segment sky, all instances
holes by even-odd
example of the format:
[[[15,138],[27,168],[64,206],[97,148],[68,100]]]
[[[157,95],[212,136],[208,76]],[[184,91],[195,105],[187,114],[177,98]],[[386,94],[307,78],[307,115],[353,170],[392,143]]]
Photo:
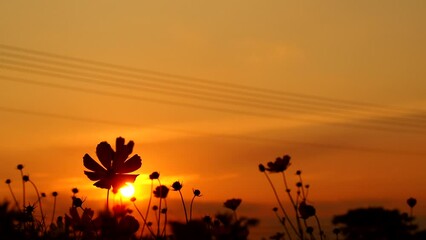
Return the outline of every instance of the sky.
[[[209,214],[221,210],[221,202],[231,198],[243,198],[242,210],[250,214],[268,215],[275,201],[266,179],[258,170],[258,163],[265,163],[285,154],[292,156],[292,164],[288,171],[289,183],[296,184],[295,170],[302,170],[305,182],[310,184],[310,201],[317,206],[317,212],[325,217],[341,214],[352,207],[381,206],[408,211],[405,202],[408,197],[418,198],[418,217],[425,216],[426,186],[425,171],[426,95],[426,45],[426,3],[422,1],[267,1],[165,1],[27,1],[0,1],[0,130],[3,136],[0,140],[0,177],[10,178],[19,193],[19,172],[15,170],[18,163],[24,164],[26,171],[44,192],[58,191],[65,200],[73,187],[78,187],[89,201],[104,198],[105,191],[94,187],[83,173],[82,157],[86,153],[95,156],[96,145],[103,140],[113,144],[118,136],[135,142],[134,152],[144,159],[136,184],[137,196],[145,200],[149,192],[147,177],[153,171],[160,172],[164,185],[177,180],[184,182],[184,194],[190,197],[194,188],[201,189],[203,196],[198,202],[218,207]],[[10,197],[7,186],[0,188],[0,196]],[[283,190],[279,176],[271,176],[278,186]]]

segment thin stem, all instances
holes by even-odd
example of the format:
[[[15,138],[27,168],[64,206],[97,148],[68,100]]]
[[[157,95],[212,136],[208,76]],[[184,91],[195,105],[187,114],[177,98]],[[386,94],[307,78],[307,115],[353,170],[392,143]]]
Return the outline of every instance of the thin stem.
[[[165,210],[165,217],[163,229],[162,235],[165,237],[166,237],[166,233],[167,219],[168,214],[167,201],[165,198],[164,200],[166,212]]]
[[[303,224],[304,222],[305,229],[308,229],[308,227],[306,219],[303,219]],[[313,240],[315,240],[315,238],[312,232],[308,233],[310,235],[310,239]]]
[[[25,212],[25,181],[23,179],[24,175],[22,170],[20,170],[22,182],[23,188],[23,212]]]
[[[107,189],[107,193],[106,206],[107,211],[109,212],[109,197],[110,189]]]
[[[293,198],[291,194],[290,193],[290,189],[288,187],[286,179],[285,172],[282,172],[283,179],[286,189],[286,191],[294,208],[296,216],[296,221],[299,231],[300,236],[303,240],[303,237],[304,233],[301,225],[298,211],[298,207],[297,203],[295,203]]]
[[[37,195],[40,208],[41,215],[42,221],[42,225],[44,229],[45,232],[46,230],[46,229],[44,217],[42,206],[42,202],[40,196],[40,195],[36,186],[33,181],[29,180],[30,184],[31,183],[35,190]]]
[[[160,199],[158,212],[157,229],[157,237],[159,237],[160,231],[161,214],[162,208],[161,209],[162,203],[162,190],[161,183],[160,179],[157,179],[159,183],[160,189],[159,187],[160,193]]]
[[[183,207],[185,215],[186,221],[186,223],[188,223],[188,219],[186,207],[183,196],[181,192],[181,190],[179,190],[179,194],[180,194]]]
[[[136,204],[135,203],[134,201],[133,204],[135,208],[141,217],[144,223],[144,227],[147,223],[146,219],[140,211]],[[156,237],[153,231],[148,227],[147,227],[150,232],[152,236],[153,237],[155,238]],[[142,234],[141,237],[142,239]]]
[[[276,190],[271,180],[266,172],[264,172],[265,175],[273,191],[280,208],[282,211],[285,217],[288,221],[291,227],[296,234],[300,239],[303,239],[298,233],[292,222],[290,220],[287,213],[286,212],[280,200]],[[288,235],[290,235],[289,233],[288,231]]]
[[[56,196],[54,196],[53,211],[52,215],[51,224],[49,225],[52,225],[54,220],[55,213],[56,207]]]
[[[301,188],[302,192],[303,200],[306,200],[306,197],[304,189],[303,182],[301,174],[297,175],[299,176],[299,179],[301,184]]]
[[[148,219],[148,216],[151,204],[153,192],[153,180],[151,180],[151,187],[150,196],[147,208],[145,215],[145,219]],[[146,224],[146,223],[145,221],[142,227],[141,234],[141,240],[142,238]]]
[[[191,222],[192,218],[192,215],[193,203],[196,196],[194,195],[191,201],[190,206],[190,215],[189,219]]]
[[[158,212],[157,227],[157,236],[158,238],[160,233],[160,229],[161,213],[162,199],[160,196],[160,199]],[[160,189],[160,195],[161,197],[161,187]]]
[[[280,217],[276,211],[275,210],[275,214],[280,223],[282,224],[286,232],[289,233],[289,231],[286,224],[285,223],[285,217],[284,219]],[[292,240],[291,236],[292,235],[288,234],[289,239]]]
[[[11,194],[14,200],[16,206],[18,210],[20,210],[18,201],[17,200],[10,185],[11,184],[7,184]]]
[[[320,232],[320,239],[323,240],[323,233],[320,222],[316,214],[314,215]]]

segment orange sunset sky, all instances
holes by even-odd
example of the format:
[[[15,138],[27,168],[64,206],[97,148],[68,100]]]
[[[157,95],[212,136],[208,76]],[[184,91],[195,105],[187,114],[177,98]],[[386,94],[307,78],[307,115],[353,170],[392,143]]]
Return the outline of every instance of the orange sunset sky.
[[[230,1],[30,1],[0,1],[0,160],[0,176],[4,179],[10,178],[18,196],[21,190],[16,165],[22,162],[25,171],[43,192],[58,191],[64,201],[68,201],[71,187],[78,187],[88,200],[104,199],[106,191],[94,188],[83,172],[82,156],[86,153],[95,156],[96,145],[103,140],[113,144],[118,135],[135,142],[134,152],[140,155],[144,161],[136,183],[136,197],[147,198],[149,190],[147,176],[153,171],[160,171],[163,183],[170,184],[177,179],[184,182],[184,193],[190,198],[193,188],[199,188],[204,196],[197,201],[206,204],[218,203],[216,208],[198,211],[199,215],[218,212],[224,200],[234,197],[243,198],[242,211],[274,217],[270,210],[274,205],[273,193],[256,166],[286,154],[293,156],[288,178],[293,185],[296,181],[295,170],[302,169],[305,181],[311,185],[310,199],[324,217],[341,214],[351,207],[382,206],[408,211],[404,200],[412,196],[418,199],[417,216],[426,216],[426,161],[426,2],[421,0],[399,1]],[[5,184],[0,190],[1,199],[11,198]]]

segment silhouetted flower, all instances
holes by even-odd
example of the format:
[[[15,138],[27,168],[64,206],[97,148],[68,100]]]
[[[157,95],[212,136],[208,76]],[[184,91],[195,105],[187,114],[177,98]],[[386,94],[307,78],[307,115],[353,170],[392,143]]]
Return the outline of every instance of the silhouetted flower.
[[[52,191],[52,196],[54,197],[58,196],[58,194],[55,190],[53,193]]]
[[[276,208],[275,206],[272,210],[275,212],[279,211],[278,210],[277,206]]]
[[[24,175],[22,178],[24,182],[28,182],[29,180],[29,176],[28,175]]]
[[[69,210],[69,215],[65,214],[65,221],[73,227],[73,229],[81,231],[86,231],[93,227],[94,225],[92,222],[93,214],[94,216],[94,211],[89,208],[84,209],[82,214],[81,217],[78,213],[77,209],[73,207],[72,206]]]
[[[167,187],[163,185],[159,185],[161,186],[157,186],[153,193],[156,198],[166,198],[168,194],[169,190],[168,187]]]
[[[6,184],[10,184],[11,182],[10,178],[9,180],[8,178],[5,182]]]
[[[258,167],[260,172],[265,172],[265,166],[263,164],[259,164],[259,166]]]
[[[41,197],[46,197],[46,193],[42,192],[41,195]]]
[[[172,187],[174,191],[178,191],[182,189],[183,185],[178,181],[175,181],[172,185]]]
[[[299,208],[299,213],[302,219],[306,219],[310,217],[315,216],[316,212],[315,208],[311,205],[306,204],[306,202],[304,201],[300,203]]]
[[[416,205],[417,201],[416,199],[411,197],[412,198],[407,199],[407,203],[410,208],[412,208]]]
[[[296,175],[301,175],[301,170],[297,170],[296,173]]]
[[[158,206],[156,205],[155,204],[152,208],[153,211],[157,211],[158,210]]]
[[[134,198],[133,196],[130,200],[130,201],[135,202],[136,200],[135,196]]]
[[[31,205],[29,205],[25,207],[25,213],[28,214],[32,214],[34,212],[35,208],[35,206]]]
[[[76,194],[80,191],[76,188],[72,188],[72,190],[71,190],[73,194]]]
[[[163,208],[161,211],[162,214],[166,214],[167,212],[167,208]]]
[[[18,170],[22,170],[24,167],[22,164],[18,164],[17,167]]]
[[[306,232],[309,234],[312,234],[314,229],[312,229],[314,228],[309,226],[306,228]]]
[[[158,179],[160,175],[159,173],[155,171],[156,172],[151,173],[149,176],[149,177],[151,180]]]
[[[224,207],[225,207],[234,211],[236,210],[241,203],[242,201],[241,199],[237,199],[233,198],[234,199],[228,199],[228,200],[224,202]]]
[[[299,188],[303,186],[301,182],[297,182],[296,184],[297,188],[298,186]]]
[[[274,161],[276,162],[268,162],[267,164],[268,168],[265,169],[268,171],[274,173],[282,172],[286,170],[290,164],[290,156],[288,155],[286,155],[281,158],[279,157]]]
[[[115,152],[107,142],[102,142],[97,145],[96,152],[98,158],[102,166],[99,164],[91,157],[87,154],[84,155],[83,160],[84,166],[91,171],[83,171],[90,180],[97,181],[93,184],[97,187],[107,189],[113,188],[113,191],[119,188],[127,182],[134,182],[136,178],[139,174],[127,174],[140,168],[142,164],[142,160],[137,154],[127,159],[132,152],[134,144],[132,140],[125,146],[125,139],[120,137],[116,139],[116,150]]]
[[[83,202],[81,198],[78,198],[73,196],[72,199],[72,206],[76,208],[82,207]]]
[[[199,197],[201,196],[201,194],[200,190],[196,189],[194,189],[193,192],[194,196]]]

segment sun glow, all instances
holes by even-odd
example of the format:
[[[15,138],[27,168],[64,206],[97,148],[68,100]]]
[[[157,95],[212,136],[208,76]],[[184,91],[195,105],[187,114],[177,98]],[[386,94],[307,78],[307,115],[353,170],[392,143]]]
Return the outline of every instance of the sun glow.
[[[121,187],[119,191],[120,192],[122,196],[129,198],[133,196],[135,192],[134,186],[130,183],[126,183],[126,186]]]

